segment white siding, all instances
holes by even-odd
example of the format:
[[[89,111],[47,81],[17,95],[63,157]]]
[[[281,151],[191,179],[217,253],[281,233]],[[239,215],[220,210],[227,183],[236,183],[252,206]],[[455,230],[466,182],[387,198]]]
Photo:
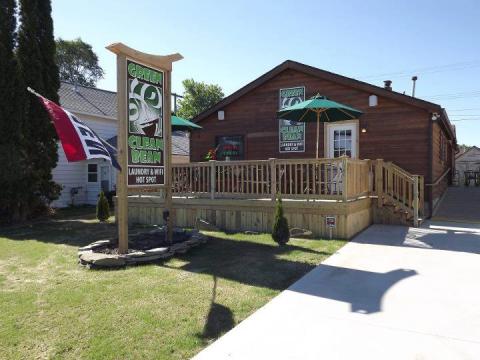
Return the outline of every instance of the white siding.
[[[102,160],[93,160],[77,162],[67,162],[65,154],[60,144],[58,152],[59,158],[57,166],[52,172],[53,180],[63,187],[60,197],[51,204],[55,207],[65,207],[71,205],[71,199],[70,190],[74,187],[82,187],[74,198],[75,205],[84,204],[95,204],[100,190],[100,166],[105,165],[109,165],[110,169],[110,188],[113,189],[116,177],[115,175],[116,169],[112,167],[109,162]],[[100,117],[75,114],[78,118],[84,122],[96,132],[101,137],[106,140],[117,135],[117,121],[112,119],[98,118]],[[96,183],[88,183],[87,167],[87,163],[96,163],[99,165],[98,170],[98,178]]]

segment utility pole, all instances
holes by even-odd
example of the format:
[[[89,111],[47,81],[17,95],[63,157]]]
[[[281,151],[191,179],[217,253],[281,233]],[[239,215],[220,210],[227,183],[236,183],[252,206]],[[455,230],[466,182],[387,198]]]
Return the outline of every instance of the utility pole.
[[[174,112],[175,116],[177,112],[177,98],[181,99],[185,98],[184,97],[176,93],[172,93],[172,95],[174,98]]]

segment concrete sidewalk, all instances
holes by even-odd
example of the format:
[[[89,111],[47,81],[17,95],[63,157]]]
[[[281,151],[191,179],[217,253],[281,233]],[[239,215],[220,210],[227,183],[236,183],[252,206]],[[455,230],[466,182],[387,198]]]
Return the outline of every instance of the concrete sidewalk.
[[[342,249],[195,357],[196,360],[233,359],[382,359],[480,359],[480,226],[448,223],[427,223],[421,228],[375,225],[370,227]]]

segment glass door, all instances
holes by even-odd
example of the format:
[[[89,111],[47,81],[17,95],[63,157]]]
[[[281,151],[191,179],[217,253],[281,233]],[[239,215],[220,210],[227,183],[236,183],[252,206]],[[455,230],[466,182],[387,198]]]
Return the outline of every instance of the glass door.
[[[328,157],[332,158],[336,158],[342,156],[347,156],[353,158],[357,158],[357,148],[356,144],[357,140],[357,129],[355,124],[329,124],[328,139]]]

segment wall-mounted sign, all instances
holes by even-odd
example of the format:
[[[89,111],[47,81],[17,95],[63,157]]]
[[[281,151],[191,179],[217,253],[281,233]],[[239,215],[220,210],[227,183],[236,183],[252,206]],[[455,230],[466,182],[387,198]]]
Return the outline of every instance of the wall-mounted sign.
[[[279,119],[279,150],[281,153],[296,152],[305,152],[305,123],[293,121],[286,119]],[[280,89],[279,104],[279,109],[291,106],[301,102],[305,100],[305,87],[296,87],[292,88]]]
[[[127,93],[128,97],[127,112],[128,123],[127,128],[127,146],[128,186],[156,186],[165,184],[164,129],[164,75],[163,71],[149,67],[127,59]]]
[[[326,227],[329,228],[335,228],[336,226],[336,217],[334,216],[326,216],[325,218],[326,223]]]
[[[243,136],[219,136],[216,140],[217,146],[217,150],[216,154],[217,156],[217,160],[244,160],[244,140]]]

